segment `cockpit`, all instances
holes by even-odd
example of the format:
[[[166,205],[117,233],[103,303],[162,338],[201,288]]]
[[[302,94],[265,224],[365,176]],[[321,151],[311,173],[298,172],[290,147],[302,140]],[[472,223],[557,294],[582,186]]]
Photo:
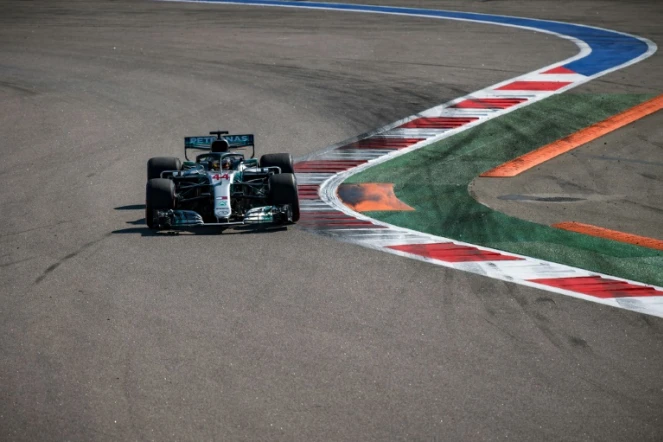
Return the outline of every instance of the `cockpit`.
[[[207,153],[196,156],[196,163],[202,165],[205,169],[210,171],[231,170],[237,170],[244,159],[244,155],[236,153]]]

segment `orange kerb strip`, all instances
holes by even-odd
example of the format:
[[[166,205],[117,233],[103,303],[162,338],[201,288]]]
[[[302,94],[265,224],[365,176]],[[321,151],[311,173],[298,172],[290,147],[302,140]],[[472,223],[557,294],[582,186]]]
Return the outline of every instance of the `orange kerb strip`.
[[[513,177],[542,163],[578,147],[655,112],[663,108],[663,95],[654,98],[577,132],[503,164],[480,175],[482,177]]]
[[[659,250],[663,250],[663,241],[655,239],[608,229],[596,226],[575,222],[563,222],[561,223],[553,224],[553,227],[588,235],[612,240],[631,244],[635,245]]]
[[[377,211],[411,211],[415,209],[399,200],[395,195],[392,183],[366,183],[362,184],[343,184],[338,187],[338,195],[345,205],[358,212]]]

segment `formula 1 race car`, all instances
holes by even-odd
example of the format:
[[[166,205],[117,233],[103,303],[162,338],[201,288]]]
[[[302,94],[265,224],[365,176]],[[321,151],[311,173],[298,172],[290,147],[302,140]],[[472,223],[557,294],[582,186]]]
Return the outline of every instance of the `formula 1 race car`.
[[[147,226],[152,229],[169,229],[202,226],[218,226],[222,229],[247,225],[281,225],[298,222],[300,215],[299,201],[292,157],[286,153],[263,155],[259,161],[255,157],[254,134],[228,135],[228,131],[214,131],[208,136],[186,137],[184,149],[186,162],[174,157],[154,157],[147,162],[147,176],[145,216]],[[194,162],[187,157],[187,149],[196,149],[209,151],[196,157]],[[252,153],[250,159],[236,150],[252,147]]]

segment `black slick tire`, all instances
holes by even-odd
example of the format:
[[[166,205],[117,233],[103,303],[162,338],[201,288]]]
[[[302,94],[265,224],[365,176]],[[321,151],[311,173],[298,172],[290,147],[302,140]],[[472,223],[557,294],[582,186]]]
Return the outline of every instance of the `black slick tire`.
[[[260,159],[260,167],[271,167],[275,166],[280,168],[282,173],[287,173],[291,174],[294,173],[294,164],[293,159],[291,155],[287,153],[279,153],[275,154],[267,154],[263,155]]]
[[[175,186],[172,180],[161,178],[156,178],[148,180],[146,187],[145,219],[147,226],[151,229],[158,229],[158,226],[154,222],[155,210],[167,210],[175,208]]]
[[[281,174],[275,174],[270,176],[269,181],[270,190],[269,193],[269,200],[272,205],[279,205],[290,204],[292,208],[292,218],[293,222],[297,222],[300,217],[300,208],[296,182],[294,174],[290,173],[283,173]]]
[[[180,159],[175,157],[155,157],[148,160],[147,165],[147,180],[158,178],[160,178],[163,171],[173,170],[180,171],[182,167]]]

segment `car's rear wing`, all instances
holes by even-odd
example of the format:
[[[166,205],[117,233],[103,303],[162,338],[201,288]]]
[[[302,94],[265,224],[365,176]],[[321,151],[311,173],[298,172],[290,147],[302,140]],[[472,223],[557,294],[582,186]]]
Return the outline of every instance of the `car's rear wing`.
[[[230,149],[237,149],[252,146],[252,153],[251,158],[255,158],[255,149],[254,134],[247,134],[231,135],[226,131],[216,131],[214,132],[210,132],[210,135],[202,136],[193,136],[184,138],[184,147],[185,157],[188,161],[187,153],[187,149],[210,150],[213,142],[220,139],[225,139],[228,143]]]

